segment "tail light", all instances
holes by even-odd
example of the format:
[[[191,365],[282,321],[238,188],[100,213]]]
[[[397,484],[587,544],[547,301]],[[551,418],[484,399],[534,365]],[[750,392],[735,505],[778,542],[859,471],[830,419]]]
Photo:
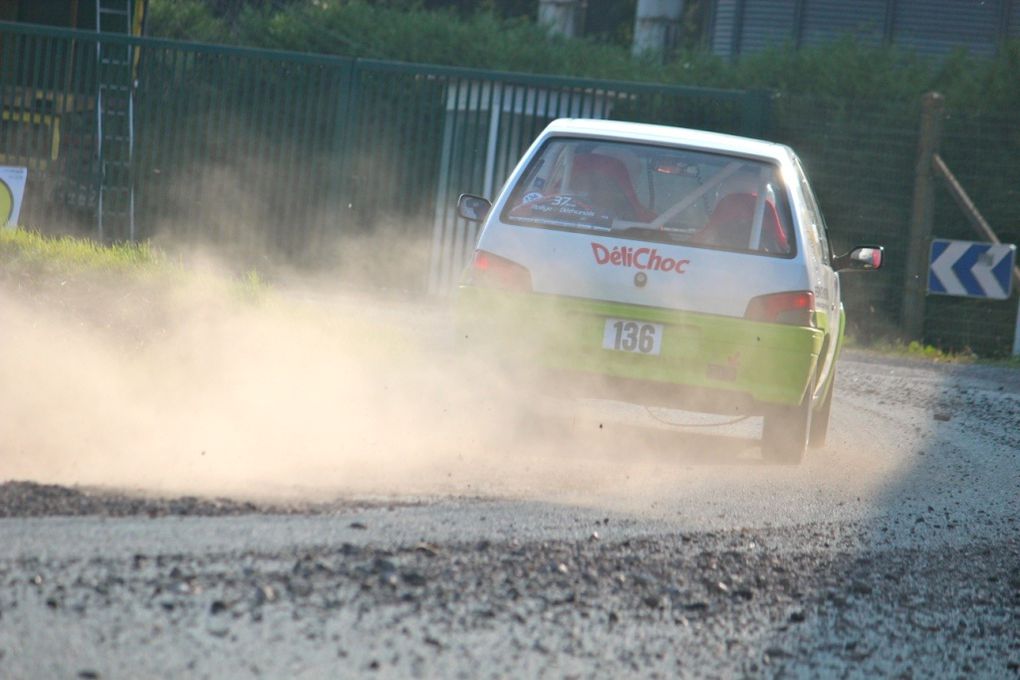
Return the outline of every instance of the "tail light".
[[[815,305],[814,294],[810,291],[794,291],[754,297],[748,304],[745,314],[745,318],[755,321],[803,326],[814,326],[814,317]]]
[[[476,250],[473,260],[466,273],[465,280],[466,284],[482,287],[497,288],[525,292],[529,292],[533,289],[530,272],[523,266],[510,260],[482,250]]]

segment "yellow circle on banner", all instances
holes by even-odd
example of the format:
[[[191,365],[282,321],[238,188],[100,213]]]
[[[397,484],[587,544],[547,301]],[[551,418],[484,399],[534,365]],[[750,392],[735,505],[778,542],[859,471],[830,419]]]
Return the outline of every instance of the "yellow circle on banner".
[[[14,201],[13,192],[6,182],[0,179],[0,227],[6,226],[10,220],[13,214]]]

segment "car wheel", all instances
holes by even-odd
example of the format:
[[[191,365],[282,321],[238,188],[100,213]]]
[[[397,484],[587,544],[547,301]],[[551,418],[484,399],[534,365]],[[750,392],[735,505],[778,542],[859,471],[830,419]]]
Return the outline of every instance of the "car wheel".
[[[828,389],[822,404],[812,418],[810,426],[808,441],[808,446],[812,448],[820,448],[825,447],[830,416],[831,406],[834,389],[836,375],[834,365],[833,367]]]
[[[762,448],[763,457],[767,462],[793,465],[801,463],[811,427],[813,382],[806,391],[801,403],[795,406],[777,407],[765,416],[763,425]]]

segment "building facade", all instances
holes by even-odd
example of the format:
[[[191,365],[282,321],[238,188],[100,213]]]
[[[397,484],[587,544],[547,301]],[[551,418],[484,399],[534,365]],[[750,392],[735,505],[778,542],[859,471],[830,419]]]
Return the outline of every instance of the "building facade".
[[[994,56],[1006,40],[1020,38],[1020,0],[711,0],[707,36],[710,49],[717,55],[733,58],[774,46],[788,44],[797,47],[825,44],[848,34],[864,44],[878,45],[891,44],[932,56],[944,56],[960,48],[976,56]]]

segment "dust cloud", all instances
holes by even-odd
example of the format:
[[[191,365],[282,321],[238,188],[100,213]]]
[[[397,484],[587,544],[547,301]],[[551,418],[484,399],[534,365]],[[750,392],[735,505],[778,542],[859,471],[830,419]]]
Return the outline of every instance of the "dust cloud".
[[[320,281],[274,285],[261,302],[246,301],[228,275],[205,271],[149,280],[128,277],[101,281],[43,282],[28,290],[0,284],[0,322],[4,346],[0,356],[0,478],[166,493],[327,499],[335,494],[422,495],[584,496],[620,486],[644,459],[630,436],[600,450],[610,429],[594,412],[581,419],[575,406],[519,390],[497,364],[463,351],[449,306],[432,301],[325,288]]]
[[[0,321],[4,346],[0,356],[0,478],[68,484],[96,485],[170,492],[273,494],[304,487],[347,489],[367,492],[436,491],[446,469],[485,445],[502,426],[507,405],[481,401],[465,365],[453,361],[452,352],[425,342],[395,309],[387,319],[380,301],[357,295],[318,294],[273,292],[257,305],[242,299],[227,278],[206,273],[196,279],[138,282],[131,279],[88,284],[89,291],[62,291],[58,282],[48,282],[45,296],[0,287]]]
[[[312,280],[277,271],[269,290],[258,301],[213,256],[190,254],[186,271],[155,275],[101,276],[21,282],[0,278],[0,481],[24,480],[162,494],[230,495],[235,497],[327,500],[343,495],[380,497],[453,495],[519,497],[599,503],[607,494],[655,496],[673,494],[680,434],[668,427],[650,428],[647,412],[615,403],[609,418],[599,407],[543,397],[532,389],[520,390],[517,372],[464,350],[449,303],[372,289],[388,272],[344,266],[335,278]],[[683,436],[695,462],[738,459],[755,446],[756,424],[729,437]],[[369,238],[346,244],[346,262],[367,262],[379,245]],[[428,248],[411,247],[388,261],[405,272]]]

